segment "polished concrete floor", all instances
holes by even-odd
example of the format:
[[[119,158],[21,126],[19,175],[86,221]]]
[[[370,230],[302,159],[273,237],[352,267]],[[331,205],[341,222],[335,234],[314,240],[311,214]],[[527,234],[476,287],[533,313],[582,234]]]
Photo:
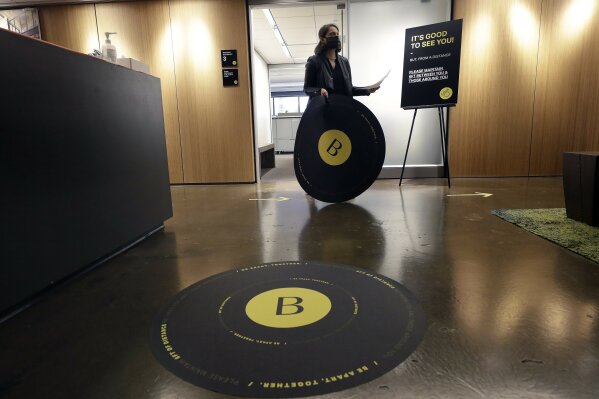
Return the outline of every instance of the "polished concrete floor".
[[[598,398],[599,390],[599,265],[490,215],[494,208],[564,207],[560,178],[453,179],[451,194],[482,192],[494,194],[486,199],[479,196],[446,197],[449,191],[443,179],[409,180],[399,189],[396,180],[379,180],[364,194],[348,203],[331,205],[312,200],[287,173],[271,178],[270,171],[257,185],[183,186],[172,187],[174,217],[165,223],[165,230],[91,272],[47,294],[36,304],[0,326],[0,398],[226,398],[178,379],[156,362],[149,350],[148,337],[151,320],[165,303],[182,289],[213,274],[246,265],[285,260],[318,260],[345,264],[374,270],[402,283],[420,299],[430,322],[423,342],[405,362],[381,378],[352,389],[323,396],[327,398]]]

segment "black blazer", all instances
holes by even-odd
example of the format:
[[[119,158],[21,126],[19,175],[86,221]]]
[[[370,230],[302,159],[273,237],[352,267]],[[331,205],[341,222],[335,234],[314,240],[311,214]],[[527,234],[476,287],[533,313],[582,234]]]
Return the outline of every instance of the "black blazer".
[[[320,95],[321,88],[328,90],[334,90],[333,75],[333,71],[329,63],[324,54],[310,56],[306,64],[304,87],[304,92],[311,98]],[[346,88],[346,92],[350,97],[368,95],[370,94],[367,89],[352,86],[351,71],[349,61],[344,57],[338,54],[336,67],[340,67],[342,72]]]

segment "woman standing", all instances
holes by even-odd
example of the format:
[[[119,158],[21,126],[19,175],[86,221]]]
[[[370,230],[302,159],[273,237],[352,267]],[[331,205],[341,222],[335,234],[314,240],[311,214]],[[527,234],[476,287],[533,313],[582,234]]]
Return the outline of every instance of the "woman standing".
[[[379,87],[368,89],[356,87],[352,85],[351,71],[348,59],[338,54],[341,49],[341,43],[339,37],[339,28],[334,24],[326,24],[319,29],[319,42],[315,49],[315,54],[307,60],[304,85],[304,92],[311,98],[321,95],[326,97],[330,94],[343,95],[351,97],[355,96],[368,95],[376,91]]]

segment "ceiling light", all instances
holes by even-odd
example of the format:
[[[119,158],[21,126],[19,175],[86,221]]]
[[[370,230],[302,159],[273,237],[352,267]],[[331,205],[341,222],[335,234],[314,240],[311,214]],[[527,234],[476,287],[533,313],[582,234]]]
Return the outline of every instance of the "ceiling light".
[[[263,9],[263,12],[265,16],[268,21],[269,25],[274,29],[276,27],[276,23],[274,19],[270,10],[271,9]]]
[[[287,47],[288,46],[283,45],[282,47],[285,54],[290,58],[292,58],[289,50]]]
[[[280,32],[276,27],[274,30],[274,32],[276,37],[279,43],[284,46],[286,44]]]

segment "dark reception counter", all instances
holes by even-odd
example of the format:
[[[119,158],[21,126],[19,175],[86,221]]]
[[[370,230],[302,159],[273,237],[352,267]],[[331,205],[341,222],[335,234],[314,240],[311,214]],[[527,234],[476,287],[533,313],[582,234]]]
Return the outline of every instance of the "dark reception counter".
[[[98,263],[159,229],[172,213],[166,154],[160,82],[158,78],[0,29],[0,171],[1,197],[0,278],[0,317],[35,294],[77,272]]]

